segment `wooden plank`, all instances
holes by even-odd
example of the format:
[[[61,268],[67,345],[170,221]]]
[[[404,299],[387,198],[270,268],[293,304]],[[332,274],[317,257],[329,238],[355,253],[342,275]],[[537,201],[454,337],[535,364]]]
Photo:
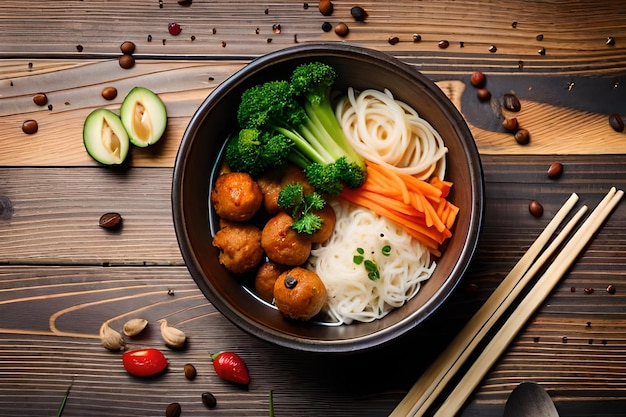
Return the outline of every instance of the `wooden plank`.
[[[351,3],[336,1],[332,16],[322,16],[315,1],[283,0],[266,4],[242,1],[227,2],[195,1],[188,7],[179,6],[177,2],[152,0],[135,3],[118,0],[107,1],[106,8],[99,1],[40,0],[26,4],[17,0],[5,0],[0,11],[0,51],[4,56],[71,54],[84,57],[94,54],[118,55],[121,42],[128,40],[137,43],[137,54],[163,55],[226,54],[247,56],[261,54],[302,42],[321,41],[347,41],[402,55],[410,54],[422,61],[424,56],[433,57],[439,64],[471,62],[475,67],[490,68],[509,72],[517,70],[518,61],[524,61],[526,70],[548,72],[558,69],[574,72],[591,72],[609,73],[626,66],[626,46],[622,41],[626,28],[626,15],[619,0],[595,1],[593,7],[578,0],[556,2],[504,0],[494,3],[474,1],[461,5],[453,0],[417,3],[407,0],[390,3],[368,0],[358,3],[369,13],[365,22],[356,22],[350,15]],[[320,29],[325,20],[334,25],[342,21],[350,26],[349,36],[340,39],[333,31],[326,33]],[[178,22],[184,28],[180,36],[173,36],[168,33],[168,23]],[[439,47],[440,40],[448,40],[450,45],[446,50]],[[605,45],[608,36],[612,36],[618,41],[613,45]],[[421,34],[421,42],[414,42],[414,34]],[[392,44],[388,40],[396,36],[399,42]],[[280,34],[273,31],[276,24],[280,25]],[[540,48],[546,48],[545,56],[538,53]],[[491,46],[496,46],[497,52],[489,52]]]
[[[114,60],[84,61],[33,61],[32,72],[24,74],[16,68],[16,60],[2,60],[0,64],[0,133],[4,143],[0,150],[0,166],[98,166],[85,151],[82,141],[83,121],[94,108],[105,107],[117,111],[123,98],[132,87],[139,85],[152,89],[162,97],[168,110],[168,129],[157,145],[149,148],[132,148],[132,166],[158,166],[173,167],[176,154],[187,124],[204,99],[221,82],[246,64],[238,61],[144,61],[129,70],[122,70]],[[493,99],[485,104],[477,99],[475,88],[468,85],[469,71],[455,79],[438,79],[442,75],[430,74],[461,112],[469,125],[480,152],[484,154],[559,154],[563,153],[590,154],[626,154],[626,135],[613,130],[608,123],[608,113],[626,114],[626,102],[618,99],[624,86],[617,88],[613,77],[585,77],[579,79],[569,92],[566,88],[572,79],[565,77],[544,79],[497,75],[487,75]],[[530,145],[521,146],[513,139],[513,135],[502,128],[501,123],[505,116],[518,117],[520,125],[532,132]],[[514,114],[503,111],[501,101],[504,94],[512,91],[520,95],[523,110]],[[48,95],[53,110],[33,104],[32,95],[42,91]],[[37,120],[40,129],[35,135],[27,135],[21,131],[22,122],[29,119]],[[118,88],[118,98],[108,103],[99,93],[106,85]],[[21,60],[21,67],[26,68],[29,61]]]
[[[267,416],[269,390],[274,389],[277,414],[311,416],[388,415],[422,371],[489,295],[571,191],[580,193],[581,204],[595,205],[611,184],[623,189],[626,184],[626,167],[619,156],[495,156],[483,156],[487,194],[485,221],[478,251],[466,277],[444,308],[416,331],[378,351],[343,357],[312,356],[273,347],[241,332],[211,306],[198,289],[182,263],[164,247],[175,242],[171,227],[168,194],[170,168],[134,168],[123,175],[96,168],[5,168],[0,171],[0,194],[16,202],[14,216],[0,221],[0,318],[0,361],[6,364],[0,374],[0,403],[9,415],[43,415],[55,410],[72,378],[75,382],[64,416],[100,415],[106,412],[124,415],[159,415],[169,402],[180,401],[186,414],[205,412],[199,396],[207,389],[217,395],[220,415]],[[461,415],[501,416],[505,398],[517,383],[531,379],[543,384],[570,416],[618,415],[625,405],[626,387],[623,377],[626,349],[626,304],[625,247],[626,207],[621,204],[572,269],[482,383]],[[103,350],[97,336],[100,323],[109,319],[117,330],[128,318],[142,316],[151,322],[147,335],[129,343],[128,347],[158,347],[164,349],[170,361],[170,371],[157,379],[139,380],[129,377],[120,365],[119,355]],[[103,237],[86,229],[101,231],[94,223],[105,199],[117,207],[134,207],[122,232],[114,238],[123,250],[113,252],[108,260],[115,266],[85,265],[87,259],[102,259],[97,248]],[[221,349],[237,350],[246,360],[252,372],[252,385],[246,391],[219,380],[212,370],[207,352]],[[190,345],[181,352],[163,348],[155,321],[164,317],[189,335]],[[26,239],[27,244],[14,246],[15,238],[32,225],[53,221],[60,224]],[[548,179],[544,172],[555,157],[565,165],[564,175],[557,181]],[[148,203],[139,206],[127,190],[103,191],[122,180],[135,188],[135,194]],[[534,218],[527,211],[528,200],[536,198],[544,205],[544,217]],[[193,362],[200,375],[194,382],[183,378],[182,365]],[[141,237],[141,242],[155,242],[151,248],[133,248],[131,244]],[[153,250],[155,265],[143,265],[142,261]],[[58,182],[66,181],[66,192],[61,195]],[[162,230],[163,237],[144,236]],[[606,291],[608,284],[616,288],[614,295]],[[63,218],[75,216],[74,223]]]
[[[1,262],[13,264],[33,263],[52,264],[106,264],[111,265],[128,264],[139,265],[150,264],[181,265],[183,261],[178,247],[172,221],[170,195],[172,176],[172,169],[131,168],[126,171],[117,171],[104,168],[2,168],[0,172],[0,194],[11,201],[13,215],[8,220],[0,220]],[[122,227],[118,230],[104,229],[98,226],[99,217],[106,212],[119,212],[123,218]]]

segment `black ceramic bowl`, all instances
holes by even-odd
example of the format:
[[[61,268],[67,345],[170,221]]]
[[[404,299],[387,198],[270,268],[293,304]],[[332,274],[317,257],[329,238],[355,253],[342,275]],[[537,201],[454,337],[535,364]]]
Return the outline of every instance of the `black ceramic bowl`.
[[[479,156],[471,133],[458,110],[432,81],[406,64],[384,53],[342,43],[302,44],[274,52],[256,59],[222,83],[206,98],[192,118],[182,140],[175,163],[172,196],[174,225],[182,255],[194,280],[210,302],[224,315],[243,330],[271,343],[299,350],[321,352],[355,352],[373,348],[386,343],[418,326],[444,303],[458,284],[471,260],[478,241],[484,204],[482,169]],[[374,322],[335,326],[296,322],[284,319],[274,307],[258,300],[250,289],[237,277],[230,275],[218,261],[218,252],[211,244],[215,221],[209,199],[214,169],[220,162],[220,152],[228,136],[237,131],[236,112],[242,92],[250,86],[272,79],[285,79],[298,64],[315,60],[331,64],[338,72],[337,88],[345,90],[349,85],[358,90],[367,88],[388,89],[399,99],[412,106],[439,131],[449,149],[447,179],[455,182],[450,198],[461,209],[453,230],[453,236],[448,240],[435,271],[416,296],[403,306]]]

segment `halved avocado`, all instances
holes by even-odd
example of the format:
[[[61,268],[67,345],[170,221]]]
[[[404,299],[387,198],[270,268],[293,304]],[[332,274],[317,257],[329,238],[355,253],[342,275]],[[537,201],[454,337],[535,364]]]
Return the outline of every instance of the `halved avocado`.
[[[83,141],[86,149],[90,156],[100,163],[108,165],[115,165],[120,164],[126,159],[130,145],[129,139],[126,131],[118,115],[107,109],[100,108],[93,111],[88,115],[85,121],[83,131]]]
[[[155,143],[160,139],[164,132],[167,124],[167,115],[166,108],[162,100],[152,91],[143,87],[134,87],[127,95],[121,104],[120,113],[120,117],[131,142],[138,147],[146,147]]]

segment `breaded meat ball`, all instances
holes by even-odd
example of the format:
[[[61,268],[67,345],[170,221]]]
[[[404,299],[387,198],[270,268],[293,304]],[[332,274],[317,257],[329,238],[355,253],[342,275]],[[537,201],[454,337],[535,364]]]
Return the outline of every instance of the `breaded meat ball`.
[[[231,172],[220,175],[216,180],[214,188],[211,194],[211,199],[215,210],[218,216],[228,220],[242,222],[250,220],[256,213],[261,206],[263,199],[259,186],[249,174],[240,172]]]
[[[270,218],[263,228],[261,239],[261,245],[269,259],[279,264],[291,266],[301,265],[306,261],[310,254],[312,244],[309,236],[298,232],[292,228],[293,222],[293,218],[288,214],[283,211]]]
[[[327,203],[322,209],[318,210],[312,210],[312,212],[320,216],[322,220],[321,228],[311,234],[311,239],[312,243],[322,243],[328,240],[332,234],[334,230],[336,222],[336,214],[334,209],[331,205]]]
[[[274,293],[275,304],[281,313],[286,316],[298,320],[309,320],[319,313],[325,304],[327,297],[327,291],[321,279],[317,274],[302,267],[297,267],[290,270],[283,272],[275,282]]]
[[[212,244],[220,250],[219,258],[219,262],[223,265],[230,271],[234,273],[244,273],[253,270],[261,261],[264,255],[261,245],[261,230],[255,226],[250,224],[246,224],[232,223],[234,224],[221,229],[215,234]]]
[[[282,209],[278,204],[278,197],[282,189],[285,185],[293,183],[299,183],[303,185],[304,195],[315,190],[309,183],[302,169],[294,164],[290,164],[283,170],[269,172],[256,179],[263,195],[263,205],[268,214],[275,214]]]
[[[273,301],[273,296],[274,286],[276,281],[286,267],[277,264],[271,261],[263,262],[257,272],[255,278],[255,289],[258,295],[263,299],[269,302]]]

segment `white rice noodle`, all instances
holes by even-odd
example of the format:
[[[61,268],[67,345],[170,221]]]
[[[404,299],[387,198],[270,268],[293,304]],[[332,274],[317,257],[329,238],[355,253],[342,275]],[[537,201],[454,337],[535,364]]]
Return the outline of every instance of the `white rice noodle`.
[[[366,209],[351,205],[343,200],[331,202],[337,214],[337,221],[334,232],[328,241],[314,248],[306,266],[317,273],[324,283],[329,295],[325,311],[337,323],[348,324],[354,321],[369,322],[383,317],[395,308],[402,306],[418,292],[422,282],[430,277],[436,265],[427,249],[418,241],[410,236],[396,224]],[[363,257],[377,263],[381,278],[371,281],[363,264],[356,264],[353,258],[357,253],[357,248],[362,248],[364,252]],[[392,249],[387,257],[382,252],[382,248],[387,244]]]
[[[423,180],[429,180],[433,175],[443,179],[445,174],[447,149],[440,134],[410,106],[403,102],[395,99],[390,91],[386,89],[382,92],[374,89],[367,89],[356,94],[353,88],[349,88],[347,96],[337,104],[336,113],[347,138],[354,148],[366,159],[394,170],[411,175]]]

